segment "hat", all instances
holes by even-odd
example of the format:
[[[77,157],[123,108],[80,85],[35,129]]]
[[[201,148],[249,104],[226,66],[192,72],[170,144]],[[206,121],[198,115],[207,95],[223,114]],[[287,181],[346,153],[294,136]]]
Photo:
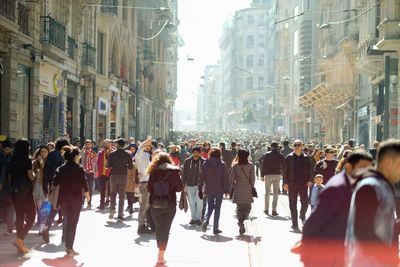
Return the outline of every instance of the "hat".
[[[135,144],[133,143],[129,145],[129,149],[130,148],[134,147],[137,151],[138,150],[138,146]]]

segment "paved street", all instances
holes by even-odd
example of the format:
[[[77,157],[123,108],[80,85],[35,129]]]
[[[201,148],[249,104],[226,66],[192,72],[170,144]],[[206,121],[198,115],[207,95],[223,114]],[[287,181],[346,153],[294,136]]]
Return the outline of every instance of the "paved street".
[[[275,218],[264,215],[263,210],[263,200],[264,194],[263,183],[258,180],[257,185],[259,197],[254,204],[251,215],[253,220],[246,221],[246,234],[239,237],[237,222],[234,216],[235,205],[228,200],[224,200],[221,213],[220,229],[224,232],[219,236],[213,236],[211,226],[205,234],[201,232],[200,227],[189,226],[190,214],[178,210],[172,226],[170,239],[166,254],[167,266],[250,266],[254,267],[269,266],[289,266],[294,267],[301,266],[298,256],[289,252],[290,248],[301,236],[291,231],[287,196],[280,195],[278,211],[281,215]],[[74,257],[65,256],[64,248],[61,244],[61,226],[55,227],[51,234],[49,244],[44,244],[35,227],[26,238],[27,247],[32,248],[27,256],[20,257],[16,255],[16,250],[11,244],[15,236],[0,236],[0,266],[10,267],[19,266],[149,266],[155,266],[157,252],[155,235],[138,236],[136,232],[137,228],[137,212],[138,204],[135,204],[135,213],[123,222],[108,219],[108,213],[85,209],[82,211],[79,223],[74,247],[81,255]],[[97,206],[99,196],[95,195],[93,200],[94,206]]]

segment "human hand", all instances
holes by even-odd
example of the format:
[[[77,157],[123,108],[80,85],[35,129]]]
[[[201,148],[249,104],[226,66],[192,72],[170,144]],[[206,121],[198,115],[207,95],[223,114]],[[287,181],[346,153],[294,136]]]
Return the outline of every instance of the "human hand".
[[[309,181],[307,184],[308,187],[312,187],[313,186],[313,182]]]
[[[225,198],[229,198],[229,194],[227,193],[225,193],[224,196]]]
[[[287,191],[288,191],[288,184],[284,184],[283,187],[284,190]]]

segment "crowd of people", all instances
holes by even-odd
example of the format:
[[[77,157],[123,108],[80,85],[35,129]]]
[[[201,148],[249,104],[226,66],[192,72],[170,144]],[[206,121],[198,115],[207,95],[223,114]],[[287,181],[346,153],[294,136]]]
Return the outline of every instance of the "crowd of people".
[[[158,247],[157,264],[162,265],[166,263],[164,255],[172,222],[176,213],[177,193],[184,192],[190,211],[190,225],[201,227],[202,232],[206,232],[213,216],[212,231],[216,236],[222,232],[219,226],[222,200],[229,197],[236,206],[238,232],[243,235],[246,231],[244,222],[249,216],[254,199],[257,195],[254,185],[257,178],[265,184],[264,213],[268,216],[279,217],[278,202],[280,194],[288,196],[292,223],[291,230],[302,234],[302,239],[291,251],[300,254],[305,266],[395,266],[398,262],[398,244],[395,212],[399,209],[395,187],[400,178],[400,140],[388,140],[381,143],[377,142],[369,149],[350,140],[342,144],[324,144],[312,140],[308,142],[283,136],[269,136],[253,132],[238,131],[217,133],[185,132],[172,132],[172,142],[165,144],[153,140],[151,136],[144,140],[127,139],[104,140],[99,148],[90,140],[84,140],[82,148],[79,143],[70,144],[69,136],[60,137],[54,142],[40,145],[31,157],[29,140],[20,139],[13,143],[7,140],[0,143],[0,212],[6,227],[4,235],[16,234],[16,239],[13,243],[19,253],[25,254],[29,252],[24,240],[46,200],[51,200],[52,208],[39,232],[45,242],[49,242],[49,233],[57,215],[59,223],[63,224],[62,242],[68,255],[78,255],[73,246],[80,213],[83,206],[92,207],[93,189],[101,192],[97,210],[109,210],[109,219],[125,220],[124,210],[132,214],[134,203],[139,202],[137,235],[155,233]],[[324,256],[314,252],[324,246]],[[311,209],[310,217],[305,218],[309,205]],[[299,197],[301,205],[300,211],[296,208]],[[269,200],[272,186],[272,202]]]

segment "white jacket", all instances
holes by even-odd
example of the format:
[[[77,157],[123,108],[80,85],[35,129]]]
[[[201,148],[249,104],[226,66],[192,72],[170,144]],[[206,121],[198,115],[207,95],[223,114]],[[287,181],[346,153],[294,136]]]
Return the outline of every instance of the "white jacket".
[[[149,175],[146,171],[150,163],[150,154],[147,152],[142,149],[144,148],[139,148],[136,154],[135,158],[135,162],[138,169],[138,172],[139,182],[148,182],[149,178]]]

